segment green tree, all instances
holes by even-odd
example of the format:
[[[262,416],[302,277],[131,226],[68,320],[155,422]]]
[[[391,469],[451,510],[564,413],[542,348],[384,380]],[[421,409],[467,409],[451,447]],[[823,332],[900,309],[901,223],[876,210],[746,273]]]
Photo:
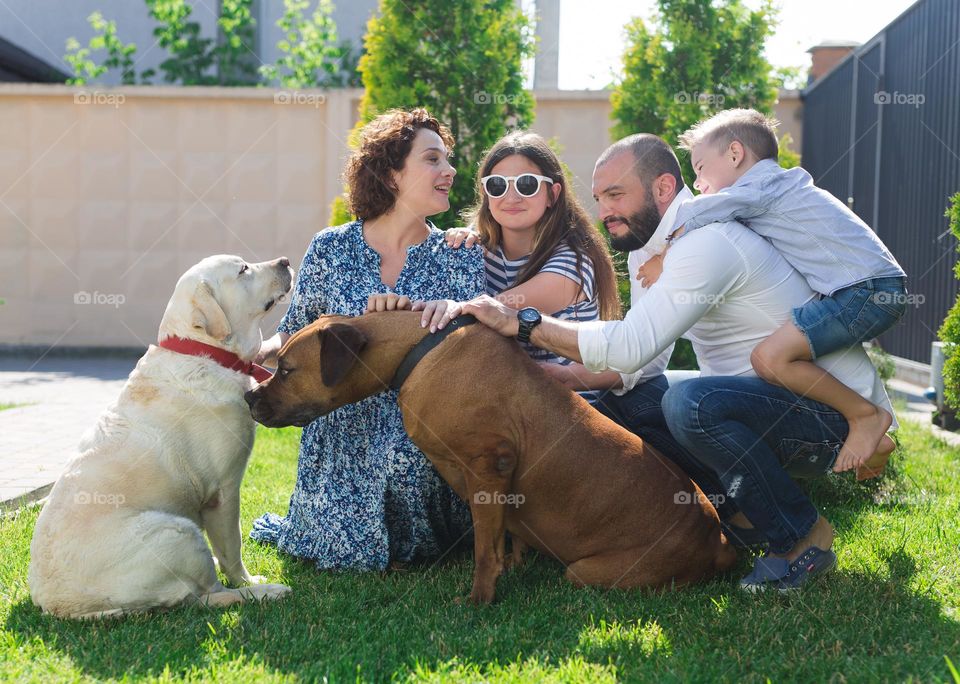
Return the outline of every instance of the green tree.
[[[255,23],[251,13],[252,0],[220,0],[217,27],[220,37],[203,37],[199,23],[191,19],[193,8],[183,0],[144,0],[150,17],[158,23],[153,32],[159,46],[169,55],[159,66],[165,82],[183,85],[248,85],[256,82],[257,73],[253,51]],[[66,43],[67,54],[63,57],[75,72],[67,83],[81,85],[95,80],[112,69],[120,69],[122,84],[149,83],[156,75],[156,69],[146,69],[138,75],[135,70],[135,43],[125,44],[118,39],[116,22],[104,19],[98,11],[87,18],[95,33],[85,48],[72,36]],[[93,59],[92,54],[104,50],[107,56],[99,63]]]
[[[945,399],[948,404],[955,409],[960,409],[960,296],[948,313],[944,322],[938,333],[940,339],[944,344],[944,353],[945,361],[943,370]],[[949,227],[955,238],[960,241],[960,193],[956,193],[951,200],[951,205],[945,214],[949,219]],[[955,275],[960,279],[960,261],[955,267]]]
[[[776,15],[771,0],[764,0],[758,9],[750,10],[743,0],[658,0],[656,12],[651,22],[636,18],[627,25],[627,44],[623,58],[623,73],[611,96],[614,138],[619,138],[638,132],[655,133],[674,146],[680,134],[706,116],[730,107],[751,107],[769,114],[775,101],[779,78],[763,55],[764,43],[775,25]],[[681,159],[685,179],[692,184],[693,176],[687,156]]]
[[[260,70],[265,79],[270,82],[277,81],[285,88],[327,87],[348,85],[353,71],[351,60],[352,49],[349,42],[337,44],[337,30],[332,15],[333,6],[329,0],[319,0],[314,12],[308,19],[304,12],[310,4],[309,0],[284,0],[285,13],[277,22],[284,35],[277,45],[281,55],[275,64],[262,66]]]
[[[83,47],[74,37],[67,39],[65,60],[74,71],[74,76],[66,80],[69,85],[82,85],[102,75],[112,68],[121,69],[121,83],[126,84],[136,83],[133,56],[137,48],[134,43],[125,44],[118,37],[115,21],[104,19],[100,12],[94,12],[86,19],[95,33],[89,42],[87,47]],[[94,50],[105,50],[108,57],[99,65],[89,57]]]
[[[801,162],[801,158],[799,153],[792,148],[793,142],[792,136],[788,133],[786,133],[779,138],[779,152],[778,161],[781,167],[788,169],[800,166]]]
[[[533,118],[533,97],[524,89],[522,61],[533,53],[534,41],[531,27],[514,0],[417,0],[381,0],[379,16],[370,20],[359,67],[365,91],[360,110],[360,125],[389,109],[422,106],[451,128],[457,142],[452,162],[458,171],[450,196],[451,210],[436,219],[441,227],[456,225],[458,214],[474,201],[474,185],[477,166],[485,150],[509,130],[529,127]]]

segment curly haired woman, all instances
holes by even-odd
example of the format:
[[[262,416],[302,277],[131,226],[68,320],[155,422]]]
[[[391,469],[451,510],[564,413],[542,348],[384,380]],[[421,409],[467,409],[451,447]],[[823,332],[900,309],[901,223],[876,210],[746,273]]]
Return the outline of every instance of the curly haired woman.
[[[484,264],[481,249],[453,250],[446,245],[444,234],[426,219],[449,209],[449,191],[456,172],[448,160],[454,142],[448,129],[422,109],[389,112],[368,123],[361,132],[359,147],[348,163],[345,175],[351,211],[359,220],[317,233],[303,258],[290,306],[274,337],[264,342],[260,357],[269,361],[291,335],[324,314],[358,315],[364,312],[371,295],[396,294],[419,300],[468,299],[484,292]],[[286,518],[268,512],[255,522],[251,537],[295,556],[313,560],[318,568],[383,570],[393,563],[440,555],[471,531],[470,512],[404,432],[396,391],[389,390],[319,418],[304,428],[301,439],[297,478]]]

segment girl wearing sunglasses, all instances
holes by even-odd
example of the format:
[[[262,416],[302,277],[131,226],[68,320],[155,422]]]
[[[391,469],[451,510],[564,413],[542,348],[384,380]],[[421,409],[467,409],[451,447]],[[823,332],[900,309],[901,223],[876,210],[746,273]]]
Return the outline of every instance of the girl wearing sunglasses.
[[[485,249],[486,292],[514,308],[533,307],[553,317],[580,321],[619,318],[621,314],[613,265],[601,235],[573,193],[568,192],[560,160],[541,136],[526,131],[506,135],[488,151],[482,163],[478,181],[478,202],[467,216]],[[568,365],[571,361],[525,343],[524,348],[534,360],[551,364]],[[582,394],[589,402],[598,399],[595,391]]]

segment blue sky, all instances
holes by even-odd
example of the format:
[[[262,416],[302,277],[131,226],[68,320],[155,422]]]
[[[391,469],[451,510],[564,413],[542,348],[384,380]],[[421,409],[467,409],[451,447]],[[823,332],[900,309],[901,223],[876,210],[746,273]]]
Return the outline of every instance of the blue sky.
[[[656,4],[655,0],[561,0],[559,84],[562,89],[602,88],[610,82],[619,64],[624,45],[624,25],[634,16],[648,17]],[[779,0],[775,3],[780,9],[780,24],[767,44],[767,57],[776,66],[809,66],[808,48],[826,39],[845,39],[865,42],[914,3],[914,0]],[[745,0],[748,6],[758,6],[761,0]]]

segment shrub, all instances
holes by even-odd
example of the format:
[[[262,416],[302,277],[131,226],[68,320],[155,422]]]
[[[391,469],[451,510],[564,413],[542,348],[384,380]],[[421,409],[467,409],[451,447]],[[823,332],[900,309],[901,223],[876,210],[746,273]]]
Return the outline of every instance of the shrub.
[[[948,313],[945,320],[938,333],[940,339],[944,344],[944,390],[946,403],[955,409],[960,409],[960,354],[957,349],[960,344],[960,296]],[[945,214],[949,219],[950,230],[956,238],[960,241],[960,193],[956,193],[951,200],[951,205]],[[960,279],[960,261],[955,267],[955,275]]]

